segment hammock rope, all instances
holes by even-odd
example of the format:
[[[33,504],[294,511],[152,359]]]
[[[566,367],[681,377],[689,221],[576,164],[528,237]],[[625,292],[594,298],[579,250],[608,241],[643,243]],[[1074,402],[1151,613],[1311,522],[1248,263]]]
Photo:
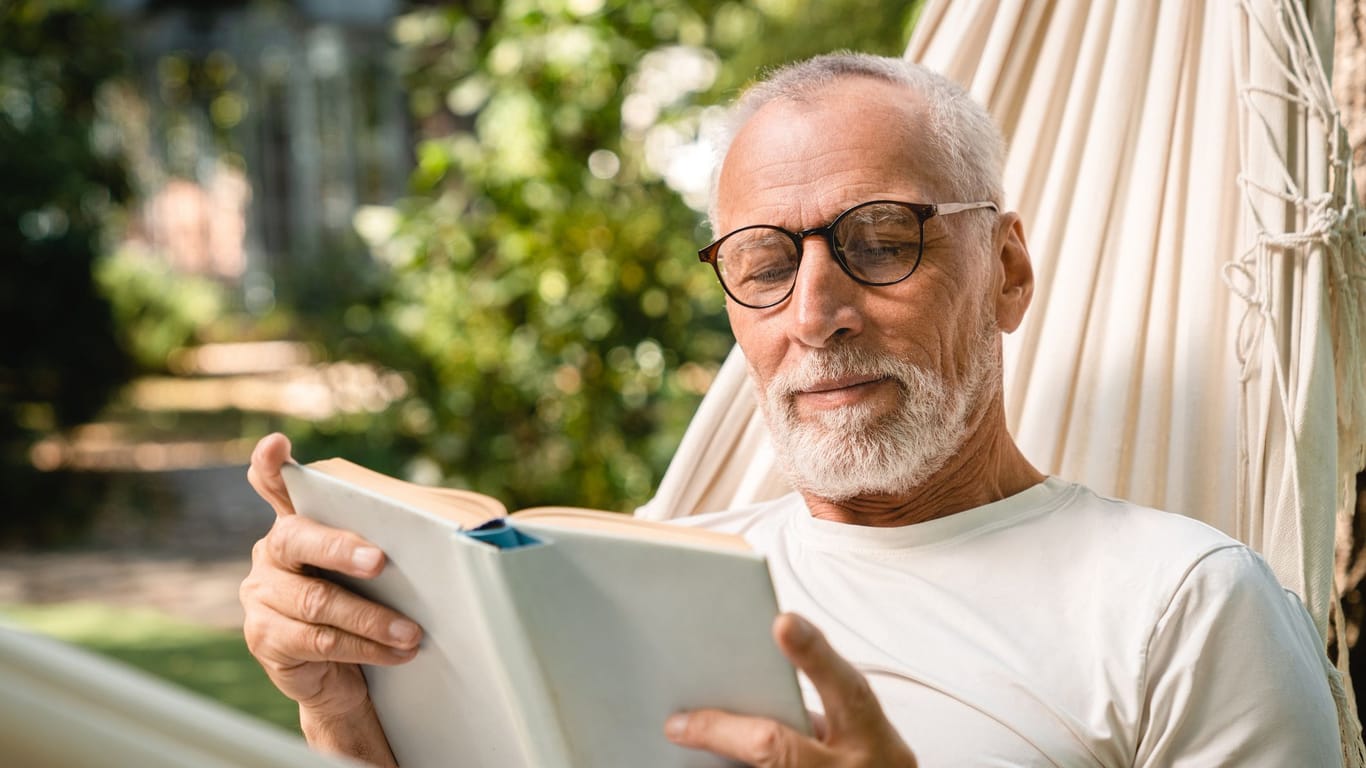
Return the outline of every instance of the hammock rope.
[[[1350,530],[1355,508],[1355,477],[1366,457],[1366,372],[1361,323],[1366,304],[1366,240],[1361,233],[1366,217],[1355,205],[1349,146],[1303,3],[1272,0],[1273,31],[1247,0],[1238,0],[1237,7],[1247,28],[1255,31],[1248,44],[1260,43],[1259,56],[1279,69],[1287,89],[1240,83],[1238,100],[1265,148],[1281,148],[1271,113],[1285,119],[1276,101],[1291,108],[1289,123],[1317,133],[1326,148],[1327,191],[1312,195],[1294,181],[1291,152],[1271,153],[1275,166],[1261,171],[1279,177],[1279,186],[1252,177],[1246,170],[1237,176],[1246,214],[1256,233],[1248,248],[1222,270],[1225,284],[1245,304],[1235,346],[1244,409],[1254,400],[1251,390],[1262,366],[1270,362],[1272,396],[1279,401],[1287,458],[1292,497],[1301,500],[1299,464],[1303,425],[1297,423],[1296,392],[1288,371],[1296,352],[1290,345],[1278,343],[1284,336],[1283,317],[1274,281],[1285,274],[1288,262],[1297,277],[1310,260],[1321,260],[1327,296],[1336,396],[1337,489],[1334,516],[1337,528]],[[1336,668],[1325,659],[1325,668],[1338,709],[1345,765],[1354,768],[1366,765],[1366,753],[1349,670],[1346,623],[1341,608],[1341,586],[1335,577],[1328,578],[1328,616],[1315,615],[1317,623],[1331,622],[1338,640]],[[1244,420],[1240,420],[1238,505],[1252,504],[1254,474]],[[1261,214],[1271,200],[1294,209],[1287,221],[1300,222],[1299,227],[1274,227]]]

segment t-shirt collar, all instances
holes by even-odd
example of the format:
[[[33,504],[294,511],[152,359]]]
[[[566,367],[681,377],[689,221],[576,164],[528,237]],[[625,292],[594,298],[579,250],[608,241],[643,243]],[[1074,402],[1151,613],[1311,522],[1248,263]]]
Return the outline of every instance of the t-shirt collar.
[[[893,527],[877,527],[836,522],[812,517],[806,504],[802,502],[792,508],[791,526],[804,543],[824,549],[857,550],[896,550],[928,546],[1009,524],[1021,518],[1044,512],[1057,506],[1070,494],[1074,484],[1048,476],[1044,481],[1013,495],[988,504],[925,522]]]

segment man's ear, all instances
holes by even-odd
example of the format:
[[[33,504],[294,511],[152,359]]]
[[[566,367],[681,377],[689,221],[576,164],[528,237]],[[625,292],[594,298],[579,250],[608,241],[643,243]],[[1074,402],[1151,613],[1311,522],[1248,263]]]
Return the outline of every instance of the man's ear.
[[[998,290],[995,297],[997,325],[1002,332],[1010,333],[1018,328],[1031,301],[1034,283],[1032,267],[1020,217],[1013,211],[1001,215],[994,241],[997,259]]]

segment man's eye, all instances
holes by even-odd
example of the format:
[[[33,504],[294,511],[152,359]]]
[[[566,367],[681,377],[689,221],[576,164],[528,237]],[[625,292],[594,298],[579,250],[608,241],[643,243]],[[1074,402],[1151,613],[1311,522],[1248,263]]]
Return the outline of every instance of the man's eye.
[[[734,280],[735,284],[748,283],[759,285],[771,285],[790,280],[796,266],[795,260],[789,258],[785,251],[778,249],[748,249],[743,253],[728,259],[726,274],[728,280]]]
[[[858,243],[845,247],[845,257],[852,264],[867,268],[875,268],[881,265],[903,264],[915,259],[918,249],[917,244],[904,242],[879,242],[875,243]]]
[[[775,237],[759,236],[737,244],[723,252],[724,276],[727,283],[735,287],[743,285],[764,286],[776,285],[791,280],[797,261],[788,243]]]
[[[791,280],[796,265],[789,263],[771,263],[746,275],[746,281],[761,285],[772,285],[783,284]]]

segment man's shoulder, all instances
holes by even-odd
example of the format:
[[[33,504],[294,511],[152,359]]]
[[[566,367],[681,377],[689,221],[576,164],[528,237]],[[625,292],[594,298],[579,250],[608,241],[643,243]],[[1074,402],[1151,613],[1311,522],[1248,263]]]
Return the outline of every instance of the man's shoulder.
[[[1262,586],[1278,586],[1261,557],[1247,546],[1223,532],[1195,518],[1096,493],[1078,483],[1072,483],[1074,496],[1044,523],[1062,537],[1078,562],[1125,581],[1149,579],[1147,586],[1168,594],[1193,578],[1207,578],[1214,574],[1237,580],[1249,580]]]
[[[1079,483],[1050,478],[1049,482],[1066,489],[1069,497],[1066,503],[1059,506],[1053,524],[1076,530],[1078,534],[1091,536],[1120,546],[1144,548],[1153,547],[1189,554],[1243,545],[1225,533],[1201,521],[1187,515],[1159,509],[1124,499],[1102,495]]]

